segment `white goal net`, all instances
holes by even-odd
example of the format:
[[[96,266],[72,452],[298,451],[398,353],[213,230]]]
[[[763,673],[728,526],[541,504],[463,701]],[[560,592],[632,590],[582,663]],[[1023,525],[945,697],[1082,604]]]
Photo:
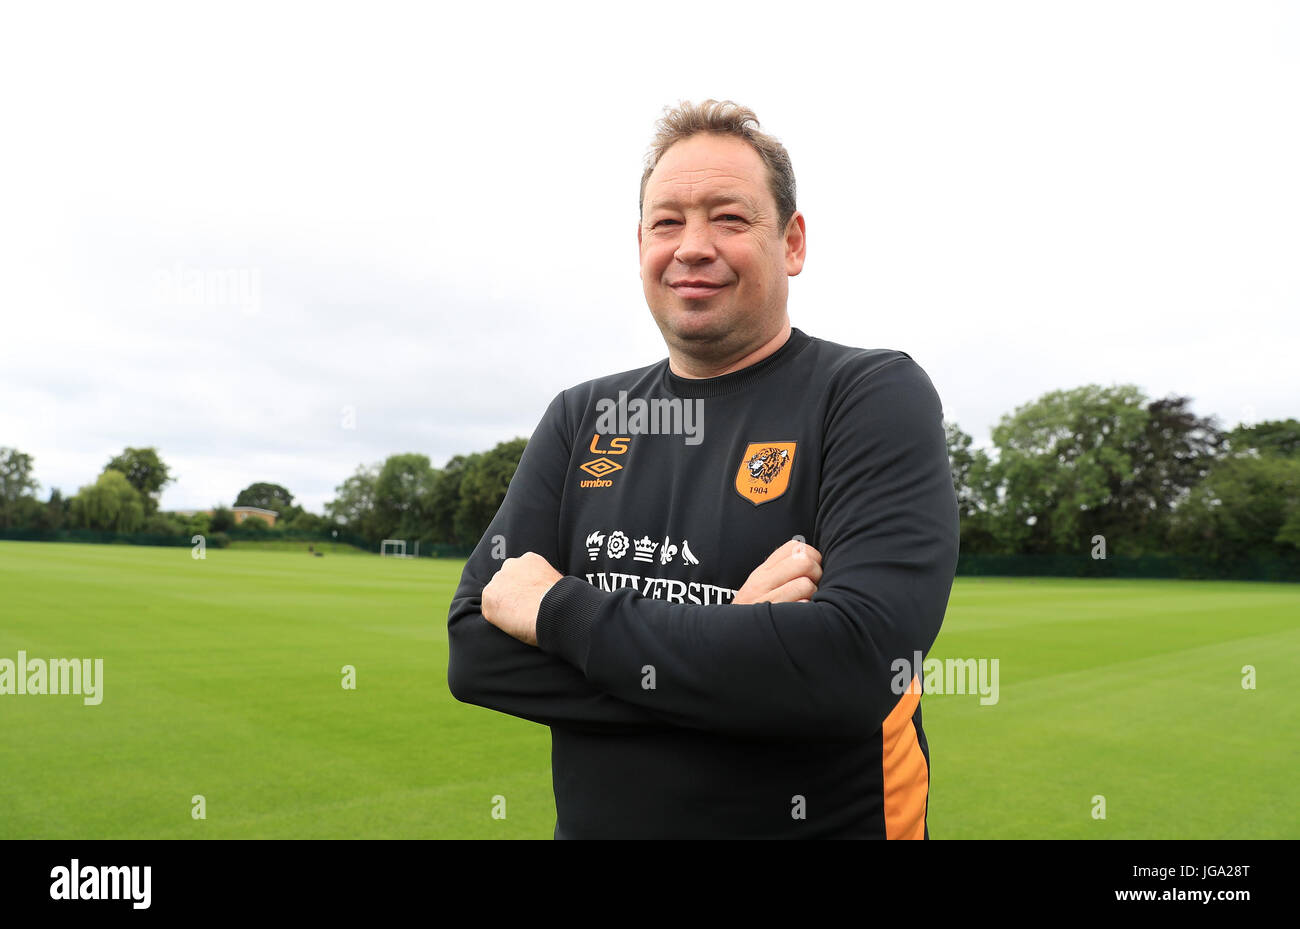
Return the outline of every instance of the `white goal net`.
[[[384,539],[381,544],[381,556],[407,557],[406,552],[406,540]],[[390,552],[390,545],[392,549]]]

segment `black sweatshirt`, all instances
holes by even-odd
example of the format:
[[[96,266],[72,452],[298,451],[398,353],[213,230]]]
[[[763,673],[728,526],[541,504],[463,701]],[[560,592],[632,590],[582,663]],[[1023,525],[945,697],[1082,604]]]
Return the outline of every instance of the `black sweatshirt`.
[[[457,699],[551,726],[557,838],[631,837],[928,837],[929,754],[921,719],[917,656],[929,651],[943,620],[958,556],[958,510],[946,449],[940,400],[924,370],[902,351],[857,349],[814,338],[796,328],[776,352],[754,365],[715,378],[689,379],[672,374],[667,361],[572,386],[554,398],[527,445],[501,507],[465,567],[449,613],[449,688]],[[540,603],[536,647],[517,641],[482,618],[480,594],[504,558],[538,552],[563,575]],[[798,535],[822,553],[823,577],[810,603],[731,604],[737,590],[774,550]]]

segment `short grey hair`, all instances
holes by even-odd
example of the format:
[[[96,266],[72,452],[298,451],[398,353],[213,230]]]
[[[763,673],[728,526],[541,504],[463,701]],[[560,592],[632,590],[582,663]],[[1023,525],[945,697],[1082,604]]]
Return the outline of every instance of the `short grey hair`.
[[[768,185],[778,210],[778,235],[783,235],[796,209],[796,182],[789,153],[777,139],[758,130],[759,122],[753,111],[734,102],[709,99],[698,105],[681,100],[676,108],[665,107],[665,115],[656,122],[656,133],[646,157],[646,165],[640,183],[639,214],[643,219],[645,190],[649,178],[664,153],[674,144],[701,132],[735,136],[744,140],[755,149],[768,169]]]

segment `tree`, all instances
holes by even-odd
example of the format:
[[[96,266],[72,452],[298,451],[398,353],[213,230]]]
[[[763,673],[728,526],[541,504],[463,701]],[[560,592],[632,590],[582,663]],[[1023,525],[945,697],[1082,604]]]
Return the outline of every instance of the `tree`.
[[[998,502],[996,481],[992,480],[992,461],[984,450],[969,451],[973,439],[956,424],[945,420],[944,424],[949,461],[958,505],[961,532],[960,551],[970,553],[997,551],[997,543],[989,525],[993,511]]]
[[[48,501],[44,505],[37,524],[36,528],[53,531],[63,528],[70,520],[70,500],[63,497],[59,488],[52,488]]]
[[[287,523],[282,524],[284,529],[319,534],[328,534],[333,527],[329,520],[323,517],[305,510],[301,510]],[[278,520],[277,525],[281,525]]]
[[[213,507],[209,522],[209,528],[211,532],[224,532],[234,528],[236,524],[233,512],[228,508],[221,505]]]
[[[11,526],[26,528],[42,528],[45,521],[46,512],[45,508],[35,496],[23,496],[18,499],[16,503],[11,506],[8,518]]]
[[[171,514],[158,512],[146,518],[139,531],[145,534],[160,536],[170,536],[177,537],[187,535],[188,522]]]
[[[1167,550],[1171,515],[1174,509],[1206,476],[1220,455],[1225,438],[1214,417],[1198,418],[1188,408],[1191,398],[1172,396],[1147,404],[1147,425],[1122,448],[1133,464],[1129,474],[1109,473],[1109,502],[1090,510],[1085,518],[1085,535],[1103,534],[1111,543],[1120,542],[1128,554]]]
[[[500,507],[523,453],[527,440],[522,437],[498,444],[490,451],[469,457],[460,485],[455,520],[456,533],[459,537],[476,542],[483,536]]]
[[[20,506],[21,499],[33,496],[40,486],[32,475],[33,467],[33,457],[14,448],[0,447],[0,528],[20,525],[19,518],[26,519],[27,508]],[[20,507],[24,515],[20,518]]]
[[[274,511],[278,514],[278,518],[281,522],[293,519],[302,509],[293,505],[293,496],[284,486],[276,484],[260,482],[252,484],[240,491],[234,502],[234,506],[251,506]]]
[[[410,453],[390,456],[385,462],[374,483],[374,523],[384,538],[390,537],[408,539],[419,538],[428,534],[431,522],[430,513],[433,491],[437,476],[426,455]]]
[[[1300,457],[1238,453],[1221,459],[1176,511],[1172,534],[1180,552],[1197,555],[1223,563],[1234,563],[1246,558],[1294,558],[1300,546]]]
[[[146,515],[152,515],[158,508],[158,497],[166,484],[174,482],[175,478],[170,475],[168,468],[159,456],[155,448],[135,448],[127,447],[123,453],[111,459],[104,470],[115,470],[124,474],[129,482],[141,495]]]
[[[75,524],[86,528],[125,533],[137,532],[145,521],[145,510],[142,496],[122,472],[107,468],[99,477],[95,484],[83,486],[71,502],[71,514]]]
[[[1251,426],[1239,425],[1228,434],[1228,445],[1234,452],[1253,449],[1260,454],[1269,454],[1287,457],[1295,457],[1300,454],[1300,421],[1293,419],[1266,421]]]
[[[196,512],[185,519],[185,534],[192,536],[196,534],[205,536],[214,531],[212,528],[212,516],[203,512]]]
[[[240,528],[257,532],[265,532],[270,529],[270,525],[268,521],[261,517],[255,514],[249,514],[243,519],[239,525]]]
[[[459,502],[461,484],[467,467],[476,456],[454,455],[437,474],[429,505],[430,541],[462,545],[477,543],[478,539],[462,538],[457,530],[456,515]]]
[[[356,472],[335,488],[336,498],[325,505],[326,514],[335,524],[341,524],[349,530],[375,543],[386,537],[377,531],[375,515],[375,485],[379,472],[379,465],[366,466],[359,465]]]
[[[972,438],[961,430],[957,424],[945,420],[944,425],[948,457],[960,515],[964,517],[976,508],[969,485],[969,473],[975,458],[970,451]]]
[[[999,454],[989,479],[1004,492],[990,522],[991,530],[1005,550],[1024,552],[1086,552],[1089,542],[1086,512],[1103,507],[1112,499],[1111,487],[1133,473],[1132,447],[1139,442],[1149,418],[1140,389],[1133,384],[1110,387],[1088,385],[1071,390],[1051,392],[1003,417],[991,435]]]

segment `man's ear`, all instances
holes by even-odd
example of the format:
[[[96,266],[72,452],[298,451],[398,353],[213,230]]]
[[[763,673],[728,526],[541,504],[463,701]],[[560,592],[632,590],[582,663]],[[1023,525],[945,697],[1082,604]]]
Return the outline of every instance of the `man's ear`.
[[[801,212],[797,211],[792,215],[785,232],[784,241],[786,253],[786,268],[788,276],[797,276],[801,271],[805,260],[806,248],[806,226],[804,217]]]

